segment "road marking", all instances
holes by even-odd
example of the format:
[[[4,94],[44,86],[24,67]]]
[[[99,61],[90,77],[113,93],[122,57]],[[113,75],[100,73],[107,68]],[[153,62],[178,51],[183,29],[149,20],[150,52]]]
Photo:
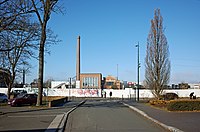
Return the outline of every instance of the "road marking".
[[[61,115],[57,115],[54,119],[49,126],[45,131],[46,132],[56,132],[58,127],[59,127],[60,124],[65,114],[59,114]]]

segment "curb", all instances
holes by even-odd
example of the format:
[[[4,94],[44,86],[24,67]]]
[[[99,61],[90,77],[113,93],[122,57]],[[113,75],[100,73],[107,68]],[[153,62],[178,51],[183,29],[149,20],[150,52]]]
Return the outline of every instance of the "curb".
[[[141,115],[154,122],[164,128],[172,132],[183,132],[183,131],[177,128],[170,126],[167,125],[162,123],[155,119],[154,119],[146,114],[146,113],[140,110],[133,106],[131,106],[123,102],[122,101],[123,105],[124,105],[135,111]]]
[[[64,132],[65,131],[66,123],[67,125],[67,120],[69,116],[69,114],[79,107],[80,106],[82,105],[87,101],[85,100],[83,101],[79,104],[66,113],[65,112],[60,123],[58,126],[57,130],[59,131],[57,132]]]

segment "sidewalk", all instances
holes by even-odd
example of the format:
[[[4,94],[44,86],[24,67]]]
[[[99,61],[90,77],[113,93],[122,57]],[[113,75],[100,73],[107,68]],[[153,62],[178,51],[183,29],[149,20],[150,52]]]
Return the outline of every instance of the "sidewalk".
[[[143,103],[139,103],[127,101],[123,102],[126,104],[127,104],[132,107],[135,111],[140,112],[141,112],[141,114],[145,116],[145,114],[149,117],[156,121],[158,121],[158,123],[160,123],[168,127],[169,128],[173,128],[170,130],[175,131],[193,132],[200,131],[199,123],[200,121],[200,112],[170,112],[163,110],[158,109],[151,106]],[[135,108],[137,109],[134,109]],[[138,110],[140,111],[137,111]],[[142,113],[143,112],[145,113]]]
[[[43,107],[25,106],[21,107],[1,106],[0,109],[0,131],[7,131],[11,132],[18,131],[38,131],[53,132],[57,132],[61,131],[62,132],[64,130],[68,115],[79,106],[85,102],[83,101],[71,101],[66,103],[61,106],[49,108],[47,107]]]
[[[72,107],[77,105],[81,102],[79,101],[74,102],[76,101],[68,101],[70,102],[66,102],[63,106],[63,104],[56,107],[49,107],[46,105],[38,106],[40,107],[34,106],[28,106],[16,107],[12,107],[9,105],[4,106],[0,106],[0,115],[2,115],[10,113],[14,113],[27,112],[35,111],[46,110],[60,109],[64,107]]]

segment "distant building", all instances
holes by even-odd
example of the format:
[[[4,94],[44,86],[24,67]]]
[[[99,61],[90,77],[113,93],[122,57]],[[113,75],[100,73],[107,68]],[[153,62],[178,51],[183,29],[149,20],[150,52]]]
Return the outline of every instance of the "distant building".
[[[38,79],[34,79],[33,82],[30,83],[32,89],[33,88],[38,88]]]
[[[186,89],[190,88],[190,85],[187,83],[180,83],[179,86],[180,89]]]
[[[200,89],[200,84],[189,84],[191,88],[198,89]]]
[[[106,78],[105,76],[105,81],[104,88],[107,89],[121,89],[121,83],[119,79],[118,81],[115,77],[111,76],[107,76]]]
[[[175,89],[187,89],[192,87],[187,83],[180,83],[178,84],[172,84],[171,87],[167,88],[170,89],[168,88]]]
[[[102,74],[100,73],[81,73],[80,76],[80,88],[88,88],[101,89],[101,87],[102,81],[101,83],[102,79]]]
[[[135,88],[136,84],[135,82],[128,82],[126,86],[126,88]],[[125,85],[125,84],[124,83],[124,85]],[[140,88],[141,88],[141,87],[140,86]]]
[[[64,89],[72,88],[76,88],[75,85],[75,81],[72,81],[72,79],[70,83],[70,81],[51,81],[51,88]]]
[[[58,84],[58,85],[53,87],[53,88],[62,89],[66,89],[67,85],[66,87],[66,83],[62,83]]]
[[[171,88],[174,89],[179,89],[179,86],[176,84],[172,84]]]
[[[68,83],[65,81],[51,81],[51,88],[57,88],[62,86],[60,85],[63,85],[64,83],[64,85]]]

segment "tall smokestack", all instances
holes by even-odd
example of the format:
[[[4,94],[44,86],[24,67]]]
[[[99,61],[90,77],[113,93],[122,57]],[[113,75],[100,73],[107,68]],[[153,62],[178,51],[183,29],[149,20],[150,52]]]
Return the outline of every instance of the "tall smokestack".
[[[77,52],[76,65],[76,80],[79,81],[80,81],[80,36],[78,36],[77,41]]]

